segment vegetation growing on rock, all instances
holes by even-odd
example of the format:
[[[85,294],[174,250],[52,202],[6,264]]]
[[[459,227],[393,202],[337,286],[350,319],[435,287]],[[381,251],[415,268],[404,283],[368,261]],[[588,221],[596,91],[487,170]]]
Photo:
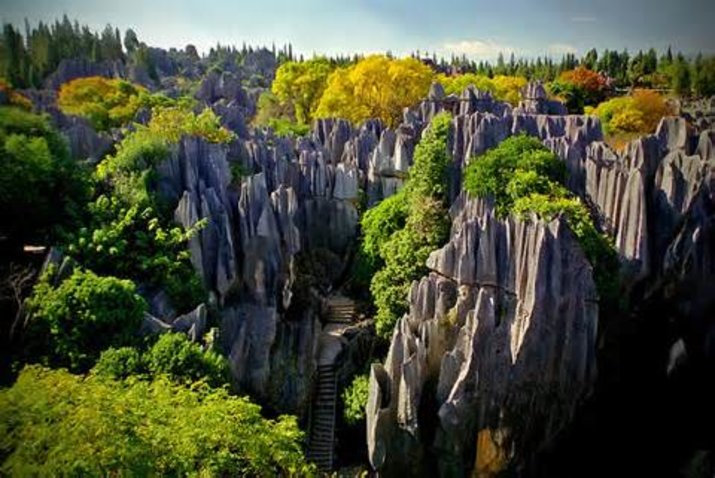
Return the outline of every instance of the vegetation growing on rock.
[[[447,238],[449,230],[447,207],[447,177],[450,157],[447,148],[451,127],[451,117],[445,112],[434,117],[420,142],[415,149],[414,164],[410,170],[410,174],[402,192],[382,202],[366,213],[362,221],[363,238],[362,249],[365,258],[371,261],[376,271],[369,286],[377,308],[376,329],[380,336],[389,337],[396,322],[407,310],[407,297],[411,283],[426,272],[426,259],[431,251],[441,246]]]
[[[502,217],[512,214],[523,216],[534,213],[540,218],[548,221],[560,216],[565,219],[594,269],[594,276],[602,301],[606,304],[618,303],[618,280],[613,271],[618,269],[618,258],[610,238],[597,230],[588,210],[579,198],[570,193],[564,186],[566,171],[564,163],[536,138],[521,135],[509,138],[479,157],[473,158],[465,170],[464,179],[464,189],[472,196],[493,198],[497,214]]]
[[[354,378],[349,387],[344,390],[342,396],[344,407],[344,418],[347,423],[351,425],[355,425],[361,422],[365,419],[365,413],[368,397],[368,391],[369,379],[368,375],[359,375]]]

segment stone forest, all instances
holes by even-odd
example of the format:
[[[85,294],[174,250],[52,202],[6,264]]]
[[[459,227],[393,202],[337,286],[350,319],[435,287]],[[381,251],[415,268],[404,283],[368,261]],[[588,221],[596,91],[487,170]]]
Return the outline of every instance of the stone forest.
[[[293,52],[293,45],[159,48],[148,44],[132,29],[92,29],[66,16],[53,21],[4,26],[0,46],[0,476],[167,476],[602,477],[606,476],[713,477],[715,463],[715,56],[668,49],[602,50],[521,56],[506,52],[489,61],[415,51],[410,54],[311,55]]]

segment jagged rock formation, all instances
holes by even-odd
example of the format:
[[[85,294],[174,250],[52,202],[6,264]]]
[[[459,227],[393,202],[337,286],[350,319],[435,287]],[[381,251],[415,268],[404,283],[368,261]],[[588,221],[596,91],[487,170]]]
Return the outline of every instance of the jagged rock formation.
[[[531,82],[524,87],[522,94],[522,99],[514,113],[527,114],[565,115],[569,113],[566,108],[561,102],[549,99],[545,89],[540,82]]]
[[[544,442],[567,422],[577,401],[589,387],[595,376],[595,347],[598,306],[591,268],[567,227],[559,219],[547,224],[534,218],[498,220],[484,203],[460,197],[452,207],[453,227],[449,244],[431,254],[427,265],[433,272],[414,284],[410,295],[410,312],[397,324],[385,365],[372,365],[368,410],[368,441],[371,464],[391,476],[407,469],[412,476],[430,475],[427,456],[434,453],[440,476],[463,476],[473,466],[478,473],[505,466],[515,453],[521,453]],[[490,463],[489,450],[499,450],[501,464]]]
[[[596,356],[595,337],[598,305],[588,263],[563,224],[493,220],[488,206],[459,197],[454,204],[454,221],[451,241],[427,261],[432,273],[413,285],[409,312],[396,328],[385,365],[373,366],[368,411],[368,439],[372,465],[389,476],[410,471],[460,477],[471,470],[479,476],[490,476],[502,469],[528,470],[532,452],[551,447],[593,382]],[[714,220],[715,216],[713,130],[698,132],[683,118],[664,118],[656,133],[634,141],[618,154],[603,143],[599,124],[594,117],[521,114],[519,109],[501,116],[486,111],[456,116],[452,151],[456,172],[474,155],[521,131],[538,137],[567,163],[569,188],[592,206],[602,228],[611,234],[622,261],[623,299],[639,305],[627,316],[606,317],[607,322],[621,321],[625,324],[600,331],[607,336],[601,360],[612,368],[614,348],[622,347],[618,330],[644,326],[645,320],[676,324],[671,333],[659,336],[665,347],[650,346],[649,374],[702,374],[715,357],[713,312],[715,308]],[[429,114],[439,111],[438,90],[420,108]],[[561,308],[554,304],[568,295],[578,302]],[[530,356],[528,336],[545,334],[533,342],[534,356]],[[523,362],[516,359],[516,349],[531,357]],[[527,290],[533,277],[538,277],[534,291]],[[513,424],[509,419],[527,409]],[[526,237],[533,247],[522,247]],[[551,300],[546,295],[560,290]],[[575,277],[576,270],[589,270]],[[566,262],[554,259],[568,255]],[[531,267],[516,267],[522,261]],[[578,290],[565,291],[575,284]]]

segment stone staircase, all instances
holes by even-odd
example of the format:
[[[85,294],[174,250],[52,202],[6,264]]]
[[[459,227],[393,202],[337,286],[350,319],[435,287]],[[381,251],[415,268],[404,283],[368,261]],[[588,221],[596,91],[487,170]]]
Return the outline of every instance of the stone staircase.
[[[351,298],[336,294],[332,296],[328,299],[328,306],[329,310],[328,319],[328,323],[349,324],[353,323],[357,314],[356,311],[356,304]]]
[[[317,465],[320,470],[328,471],[333,469],[336,406],[337,394],[337,384],[334,364],[318,366],[316,390],[311,412],[311,427],[308,451],[308,459]]]
[[[333,470],[337,395],[337,384],[335,360],[342,348],[341,341],[342,331],[354,322],[357,315],[355,301],[336,293],[328,299],[328,313],[327,322],[324,326],[319,342],[317,377],[311,409],[308,449],[308,459],[317,465],[321,471],[328,471]]]

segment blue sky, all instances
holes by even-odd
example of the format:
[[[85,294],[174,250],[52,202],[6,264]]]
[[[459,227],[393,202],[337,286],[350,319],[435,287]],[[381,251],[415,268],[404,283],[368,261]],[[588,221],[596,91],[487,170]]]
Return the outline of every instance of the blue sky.
[[[547,53],[558,58],[565,52],[582,53],[591,47],[634,50],[651,47],[663,49],[670,45],[689,54],[699,51],[715,53],[715,0],[446,0],[427,2],[418,0],[113,0],[0,0],[0,20],[22,25],[26,17],[31,23],[53,19],[65,14],[100,30],[107,22],[122,29],[133,27],[140,39],[151,45],[166,47],[194,44],[203,52],[216,43],[241,45],[245,41],[250,44],[293,43],[294,51],[310,55],[315,52],[328,54],[384,52],[390,50],[399,56],[417,50],[447,55],[464,53],[475,59],[493,59],[499,51],[529,57]]]

